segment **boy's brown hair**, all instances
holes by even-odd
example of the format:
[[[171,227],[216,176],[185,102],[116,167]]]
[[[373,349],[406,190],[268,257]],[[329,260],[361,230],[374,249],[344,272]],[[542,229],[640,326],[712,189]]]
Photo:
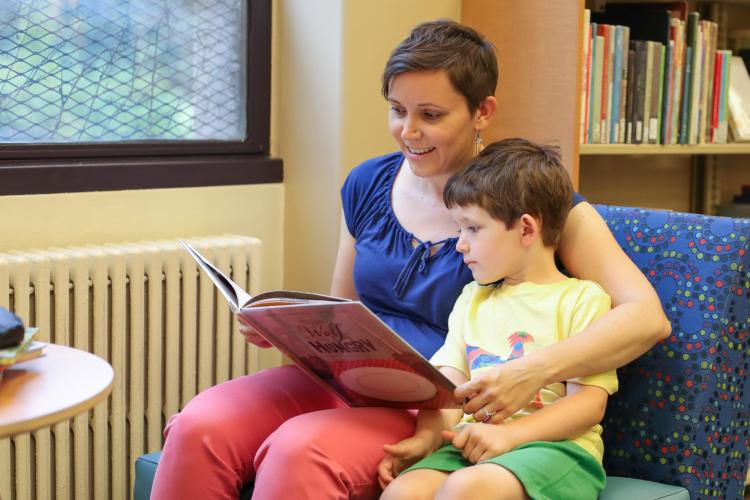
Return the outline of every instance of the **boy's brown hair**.
[[[522,138],[513,138],[495,142],[489,145],[478,155],[471,160],[466,168],[452,177],[444,188],[444,203],[448,207],[476,205],[484,209],[495,219],[504,222],[508,228],[512,228],[524,212],[541,221],[541,234],[544,245],[556,247],[559,241],[563,226],[572,205],[573,188],[568,174],[562,165],[559,146],[537,144]]]
[[[494,46],[474,29],[446,18],[418,24],[411,32],[392,52],[386,64],[382,78],[382,94],[387,99],[392,78],[402,73],[413,71],[425,71],[446,70],[453,87],[466,99],[470,113],[474,112],[486,97],[494,95],[498,78],[497,60]]]

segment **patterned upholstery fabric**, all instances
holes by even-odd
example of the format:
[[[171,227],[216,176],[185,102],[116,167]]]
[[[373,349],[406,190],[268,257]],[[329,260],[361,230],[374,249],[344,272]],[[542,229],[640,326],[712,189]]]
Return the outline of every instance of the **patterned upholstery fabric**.
[[[619,370],[620,391],[610,399],[604,423],[605,467],[608,475],[632,477],[683,486],[689,490],[692,498],[738,499],[742,495],[750,453],[750,220],[611,206],[596,206],[621,246],[656,288],[672,327],[672,335],[635,361]]]

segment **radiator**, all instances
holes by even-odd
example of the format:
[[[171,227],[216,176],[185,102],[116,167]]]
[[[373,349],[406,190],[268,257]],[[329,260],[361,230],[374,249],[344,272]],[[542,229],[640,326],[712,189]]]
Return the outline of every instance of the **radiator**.
[[[210,280],[196,266],[192,258],[173,240],[7,252],[0,254],[0,305],[16,312],[26,324],[40,327],[38,340],[76,347],[109,360],[115,371],[113,390],[107,401],[71,420],[34,432],[0,440],[0,497],[4,500],[64,499],[77,500],[124,499],[132,496],[133,460],[142,453],[162,448],[162,430],[167,418],[181,409],[198,391],[230,378],[282,363],[278,351],[258,349],[245,343],[223,297],[219,296]],[[246,236],[228,235],[188,239],[197,249],[252,294],[259,290],[260,241]]]

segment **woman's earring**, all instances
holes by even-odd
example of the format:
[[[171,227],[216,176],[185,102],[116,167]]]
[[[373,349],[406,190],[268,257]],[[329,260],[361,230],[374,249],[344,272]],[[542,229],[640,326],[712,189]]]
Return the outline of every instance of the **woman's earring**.
[[[479,154],[482,151],[483,147],[483,142],[481,137],[479,131],[476,132],[475,141],[475,156]]]

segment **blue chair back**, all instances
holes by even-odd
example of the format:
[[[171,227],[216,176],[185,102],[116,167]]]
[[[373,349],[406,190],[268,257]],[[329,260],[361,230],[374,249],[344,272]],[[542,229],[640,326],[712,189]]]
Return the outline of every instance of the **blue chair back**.
[[[672,334],[643,356],[619,370],[620,391],[610,399],[604,423],[605,457],[604,465],[608,475],[632,477],[682,486],[689,490],[692,499],[707,498],[736,499],[742,496],[750,453],[750,220],[663,211],[600,205],[596,206],[620,245],[655,287],[672,327]]]

